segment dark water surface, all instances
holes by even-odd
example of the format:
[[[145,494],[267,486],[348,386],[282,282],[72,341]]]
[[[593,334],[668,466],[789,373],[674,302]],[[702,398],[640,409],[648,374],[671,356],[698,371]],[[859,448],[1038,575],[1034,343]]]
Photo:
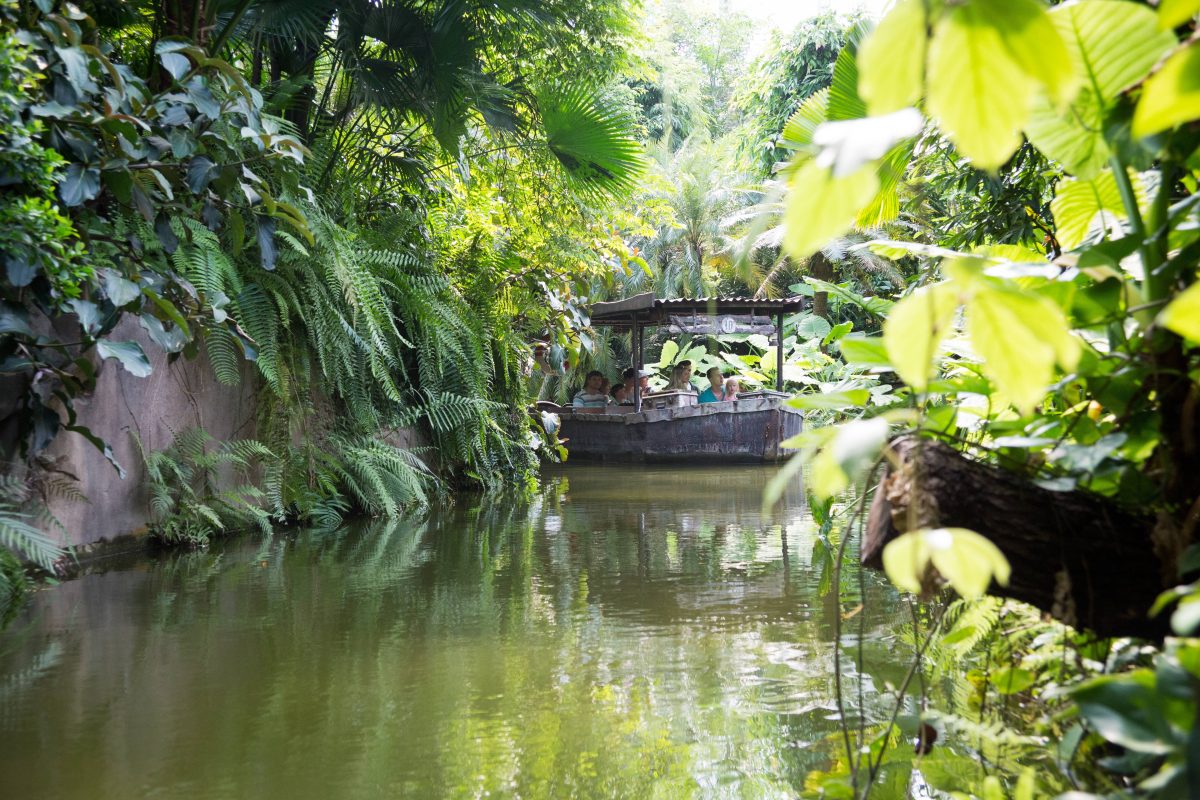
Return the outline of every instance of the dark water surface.
[[[558,798],[799,797],[808,771],[826,767],[834,750],[833,619],[840,609],[833,592],[819,592],[823,570],[812,561],[817,532],[798,492],[765,518],[760,499],[770,468],[569,467],[546,472],[544,488],[532,501],[461,499],[457,504],[393,525],[359,525],[335,532],[283,532],[268,541],[246,536],[197,553],[174,554],[74,580],[42,592],[0,639],[0,798]],[[869,696],[902,669],[894,595],[873,575],[867,577],[865,675],[843,662],[843,679]]]

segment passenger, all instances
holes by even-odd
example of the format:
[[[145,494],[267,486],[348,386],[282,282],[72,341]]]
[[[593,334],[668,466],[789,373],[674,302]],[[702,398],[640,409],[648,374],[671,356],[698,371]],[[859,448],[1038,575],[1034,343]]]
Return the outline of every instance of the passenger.
[[[725,385],[724,377],[719,367],[714,366],[707,371],[706,376],[711,385],[699,394],[698,403],[707,403],[723,401],[727,399],[732,399],[726,397]]]
[[[692,364],[690,360],[685,360],[678,363],[674,368],[668,390],[675,391],[695,392],[695,388],[691,385],[692,368]]]
[[[601,390],[603,376],[601,372],[594,370],[587,374],[584,385],[574,397],[572,403],[572,411],[581,411],[595,413],[595,411],[604,409],[608,403],[608,398]]]
[[[600,387],[600,393],[604,395],[606,399],[606,402],[611,402],[611,381],[606,377],[602,379]]]
[[[738,395],[740,391],[740,384],[737,378],[732,377],[725,381],[724,392],[724,400],[734,401],[738,399]]]
[[[612,402],[619,405],[625,403],[627,391],[625,383],[617,383],[612,386],[611,393]]]
[[[631,366],[624,371],[622,377],[627,388],[625,398],[622,402],[623,405],[634,405],[634,385],[635,381],[639,384],[641,396],[644,396],[650,392],[649,379],[653,372],[652,370],[644,369],[639,370]]]

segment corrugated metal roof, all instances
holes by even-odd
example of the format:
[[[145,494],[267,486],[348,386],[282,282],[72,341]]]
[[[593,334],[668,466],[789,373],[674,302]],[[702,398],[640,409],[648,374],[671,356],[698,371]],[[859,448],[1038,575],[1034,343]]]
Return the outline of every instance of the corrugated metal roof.
[[[655,298],[650,292],[621,300],[597,303],[591,307],[591,320],[593,325],[620,327],[631,327],[636,319],[639,325],[651,325],[664,322],[669,314],[688,313],[716,315],[740,313],[760,313],[764,315],[799,312],[804,309],[805,298],[801,296],[778,299],[756,299],[751,297]]]

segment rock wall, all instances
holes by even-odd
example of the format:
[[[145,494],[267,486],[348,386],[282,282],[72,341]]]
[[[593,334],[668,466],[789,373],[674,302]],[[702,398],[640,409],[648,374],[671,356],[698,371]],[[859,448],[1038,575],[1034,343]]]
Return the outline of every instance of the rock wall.
[[[79,424],[86,426],[112,446],[115,456],[126,471],[124,479],[92,444],[76,433],[61,432],[47,449],[46,456],[56,460],[59,468],[75,475],[86,502],[57,497],[50,499],[49,510],[68,532],[70,545],[85,546],[131,534],[144,535],[149,518],[145,470],[133,435],[135,431],[148,451],[168,447],[175,431],[201,426],[217,439],[251,438],[255,436],[257,377],[252,364],[243,363],[241,383],[232,387],[218,383],[204,353],[191,361],[178,357],[172,364],[158,347],[150,343],[134,317],[126,316],[111,334],[114,339],[139,341],[154,367],[150,376],[141,379],[125,371],[114,359],[102,363],[94,393],[74,401]]]

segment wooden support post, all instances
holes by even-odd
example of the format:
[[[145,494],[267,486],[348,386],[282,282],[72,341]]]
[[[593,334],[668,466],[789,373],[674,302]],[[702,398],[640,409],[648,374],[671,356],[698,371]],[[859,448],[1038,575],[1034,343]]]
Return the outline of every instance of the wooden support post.
[[[633,313],[633,333],[631,345],[634,351],[634,367],[636,371],[634,378],[634,409],[635,413],[641,412],[642,399],[640,386],[641,372],[643,368],[643,351],[642,332],[637,313]]]
[[[776,346],[777,346],[776,363],[776,391],[783,392],[783,370],[784,358],[783,353],[784,331],[784,315],[781,310],[777,315],[776,323],[777,327]]]

